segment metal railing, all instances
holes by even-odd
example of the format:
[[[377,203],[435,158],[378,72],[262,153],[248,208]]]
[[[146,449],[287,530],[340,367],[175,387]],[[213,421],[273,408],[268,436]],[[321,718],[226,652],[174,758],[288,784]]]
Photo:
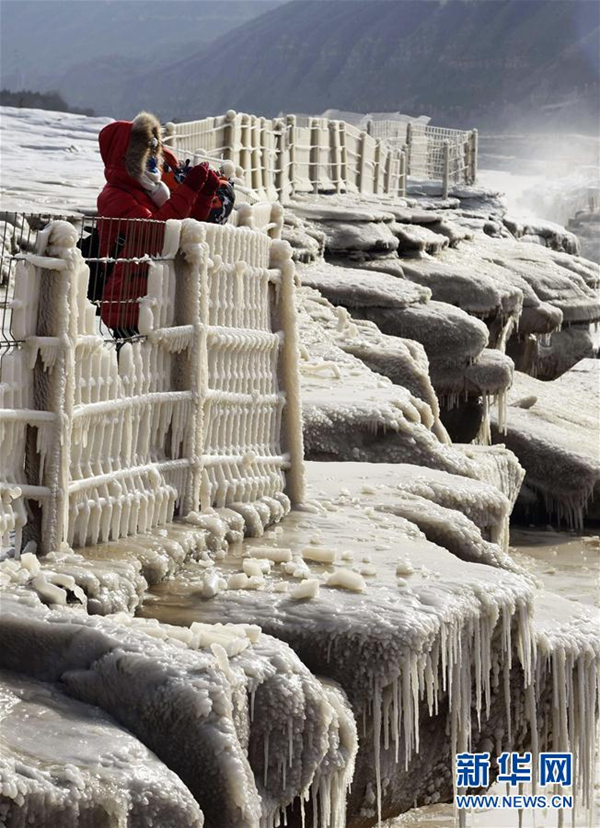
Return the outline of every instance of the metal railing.
[[[41,233],[50,222],[60,221],[67,222],[73,229],[75,243],[89,269],[87,298],[96,318],[94,331],[108,344],[118,345],[140,336],[137,326],[138,299],[144,294],[149,261],[161,262],[159,251],[163,248],[165,222],[142,219],[115,219],[63,214],[4,213],[0,214],[0,255],[1,269],[0,292],[0,365],[3,356],[24,342],[24,328],[21,317],[24,307],[32,301],[25,286],[28,268],[39,247]],[[117,280],[111,279],[117,265],[119,269],[117,288],[109,289]],[[128,327],[125,319],[132,314],[132,309],[136,311],[134,319]],[[36,313],[37,308],[30,308],[29,317]],[[13,316],[18,316],[18,322],[13,322]],[[119,323],[110,326],[111,320]],[[139,288],[139,296],[134,293]]]
[[[287,492],[292,500],[302,497],[302,449],[297,387],[288,394],[288,383],[297,381],[295,318],[293,311],[294,270],[289,246],[256,229],[202,223],[4,214],[1,301],[0,360],[0,537],[5,546],[35,540],[39,551],[53,551],[63,542],[76,547],[147,531],[179,514],[233,504],[263,502],[280,511]],[[269,228],[267,211],[257,205],[256,225]]]
[[[314,117],[289,115],[282,118],[271,119],[230,111],[226,115],[183,124],[167,124],[164,128],[164,141],[177,152],[192,154],[218,162],[229,160],[236,164],[245,188],[261,198],[285,200],[295,194],[317,192],[360,192],[367,195],[400,196],[406,192],[406,167],[404,151],[372,137],[365,132],[343,122]]]
[[[421,123],[384,120],[372,120],[367,123],[367,130],[370,134],[395,146],[404,148],[407,159],[408,175],[416,179],[440,181],[442,185],[442,196],[447,199],[450,184],[474,184],[477,176],[478,130],[464,131],[433,126]]]
[[[316,117],[290,115],[272,120],[231,110],[225,115],[182,124],[166,124],[163,138],[175,151],[192,154],[215,161],[231,160],[238,166],[245,188],[263,198],[284,200],[299,193],[322,192],[357,192],[394,198],[406,194],[407,177],[440,181],[443,194],[446,198],[451,184],[474,183],[477,173],[477,130],[463,131],[434,127],[415,122],[372,120],[365,131],[342,121]]]

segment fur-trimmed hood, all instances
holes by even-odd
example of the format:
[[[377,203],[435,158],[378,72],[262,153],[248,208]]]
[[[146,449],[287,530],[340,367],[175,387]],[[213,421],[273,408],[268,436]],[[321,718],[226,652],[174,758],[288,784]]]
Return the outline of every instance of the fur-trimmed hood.
[[[103,128],[99,135],[100,152],[105,166],[105,177],[109,183],[122,178],[124,172],[138,183],[145,170],[148,160],[151,154],[155,156],[160,167],[162,160],[161,126],[157,118],[152,113],[140,112],[133,121],[116,121]],[[153,149],[153,138],[156,138],[156,147]]]

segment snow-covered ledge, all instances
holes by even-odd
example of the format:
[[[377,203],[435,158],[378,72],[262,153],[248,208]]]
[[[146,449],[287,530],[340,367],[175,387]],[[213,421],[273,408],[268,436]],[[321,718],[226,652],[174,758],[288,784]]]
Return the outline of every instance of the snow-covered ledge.
[[[69,222],[55,221],[39,234],[36,254],[25,254],[19,264],[12,304],[12,332],[21,344],[4,356],[0,381],[0,425],[5,453],[0,470],[0,533],[14,532],[17,548],[32,538],[40,553],[90,545],[143,533],[172,521],[176,514],[199,522],[201,513],[226,507],[239,511],[250,533],[288,513],[290,501],[301,499],[303,487],[302,449],[294,304],[294,270],[289,245],[248,227],[206,225],[191,220],[166,222],[162,253],[149,261],[147,294],[139,300],[139,336],[124,343],[119,352],[100,332],[93,304],[87,298],[89,269],[77,246],[78,232]]]

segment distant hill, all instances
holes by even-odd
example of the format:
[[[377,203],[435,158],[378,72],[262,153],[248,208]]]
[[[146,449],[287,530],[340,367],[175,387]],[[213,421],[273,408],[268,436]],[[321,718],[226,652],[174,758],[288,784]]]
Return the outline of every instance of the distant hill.
[[[61,95],[55,92],[42,93],[29,90],[10,91],[3,88],[0,92],[0,106],[21,108],[46,110],[56,112],[67,112],[89,116],[94,116],[95,113],[90,109],[85,109],[71,108],[64,100]]]
[[[232,108],[271,116],[283,111],[318,113],[330,107],[359,111],[397,111],[432,115],[436,123],[467,127],[478,125],[496,129],[554,125],[597,131],[600,95],[599,77],[600,5],[596,0],[468,0],[406,0],[397,3],[386,0],[319,2],[296,0],[253,19],[198,52],[136,81],[137,95],[147,103],[159,102],[166,117],[195,118]]]
[[[234,28],[281,4],[282,0],[119,0],[0,0],[0,62],[2,85],[10,90],[35,89],[45,92],[57,89],[69,104],[94,109],[102,114],[118,117],[132,115],[139,109],[136,90],[138,74],[142,79],[162,66],[197,51]]]

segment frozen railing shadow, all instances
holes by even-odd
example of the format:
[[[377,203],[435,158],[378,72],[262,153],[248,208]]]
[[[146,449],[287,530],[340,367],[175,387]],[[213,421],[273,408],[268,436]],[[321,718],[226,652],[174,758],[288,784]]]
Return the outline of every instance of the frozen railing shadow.
[[[293,266],[288,245],[270,238],[277,221],[260,206],[247,209],[241,219],[258,228],[208,225],[192,221],[59,220],[28,236],[27,251],[13,253],[4,290],[0,398],[2,512],[0,530],[6,539],[13,532],[16,547],[33,538],[43,552],[65,545],[80,546],[136,534],[197,511],[245,503],[257,511],[263,524],[281,516],[301,493],[302,456],[293,301]]]

